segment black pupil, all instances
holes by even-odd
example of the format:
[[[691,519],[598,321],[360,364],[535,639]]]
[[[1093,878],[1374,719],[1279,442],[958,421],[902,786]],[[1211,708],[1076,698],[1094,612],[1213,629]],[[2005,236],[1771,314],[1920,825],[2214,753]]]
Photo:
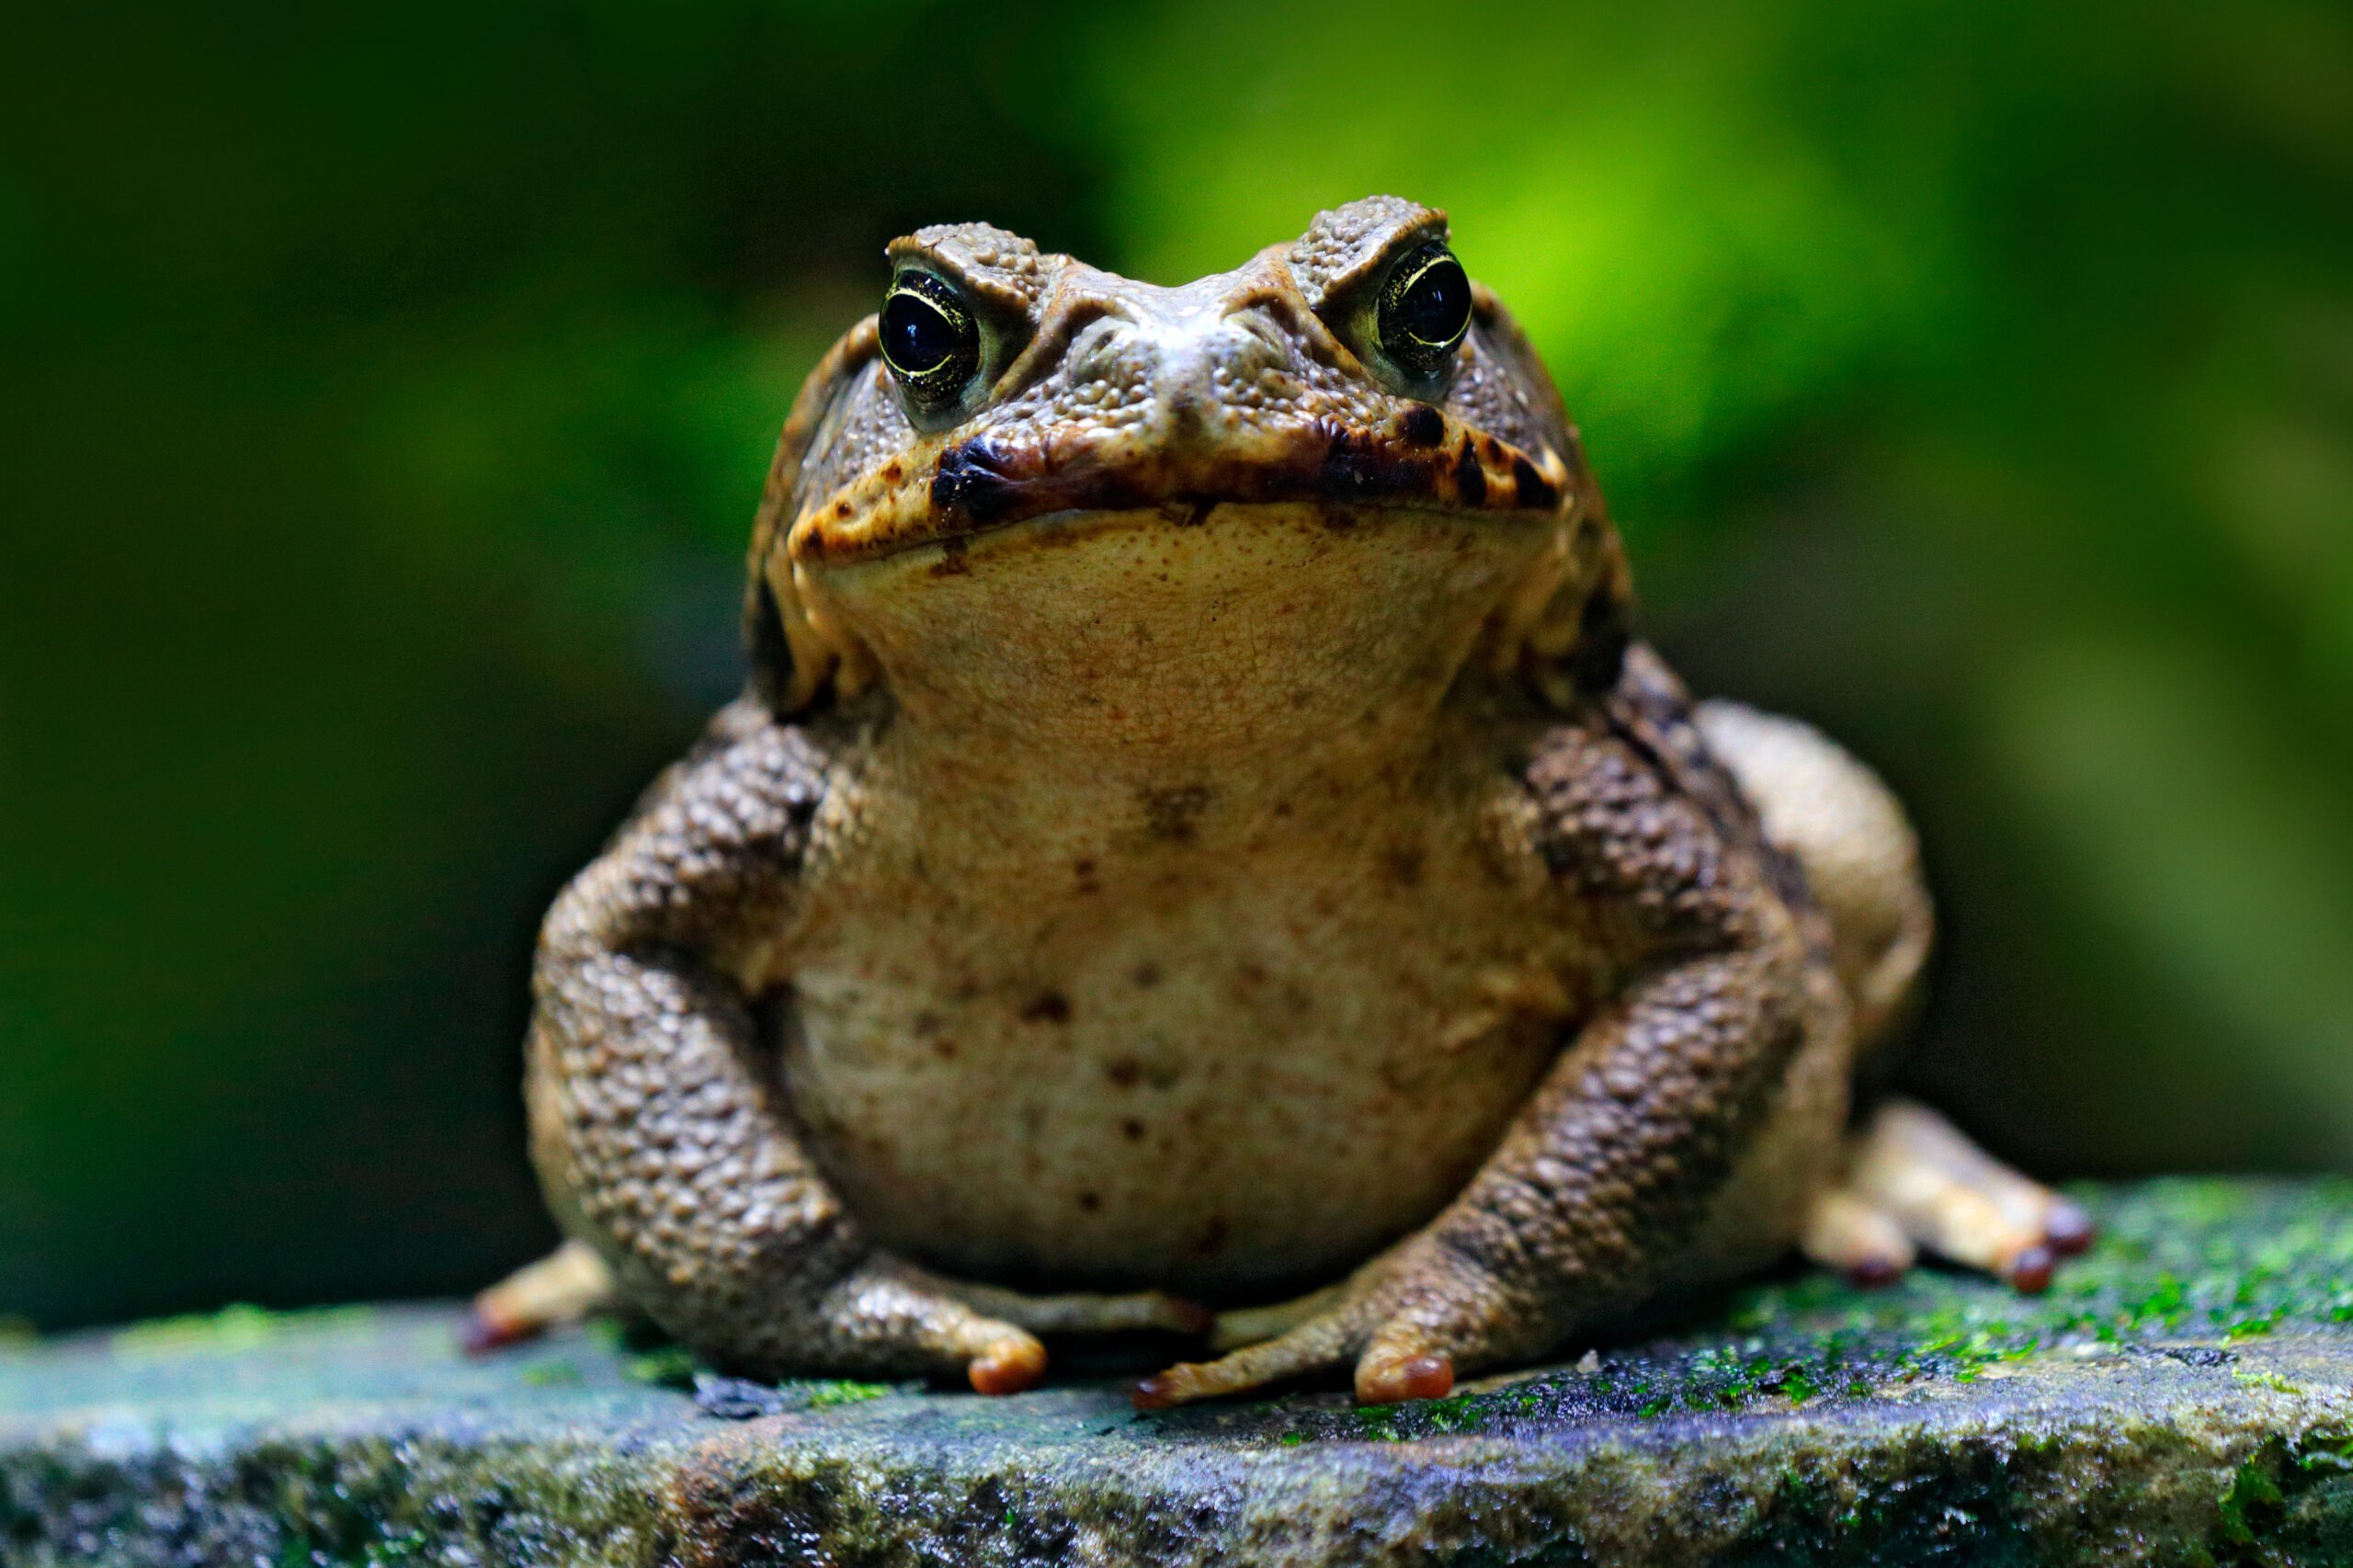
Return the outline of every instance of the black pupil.
[[[882,311],[881,325],[885,351],[892,364],[911,374],[935,369],[958,350],[958,328],[938,307],[912,290],[902,290],[892,295]]]
[[[1462,267],[1449,256],[1432,260],[1411,280],[1397,305],[1397,323],[1414,338],[1433,346],[1449,343],[1466,327],[1470,308],[1470,286]]]

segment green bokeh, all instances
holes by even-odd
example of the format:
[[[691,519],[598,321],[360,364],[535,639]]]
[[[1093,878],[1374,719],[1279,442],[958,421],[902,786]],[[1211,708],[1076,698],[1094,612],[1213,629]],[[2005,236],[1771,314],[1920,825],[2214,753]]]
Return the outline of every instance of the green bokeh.
[[[1333,201],[1386,189],[1449,208],[1462,255],[1529,325],[1575,412],[1634,551],[1652,631],[1695,682],[1816,719],[1883,767],[1921,820],[1949,933],[1910,1075],[2003,1150],[2049,1172],[2346,1165],[2353,1148],[2353,22],[2328,5],[1802,4],[1443,7],[1260,0],[1184,6],[418,6],[83,12],[0,38],[0,1310],[59,1323],[213,1302],[461,1289],[543,1243],[514,1103],[526,958],[538,909],[735,679],[733,581],[769,443],[801,372],[879,290],[882,241],[920,222],[979,216],[1163,282],[1232,265]]]

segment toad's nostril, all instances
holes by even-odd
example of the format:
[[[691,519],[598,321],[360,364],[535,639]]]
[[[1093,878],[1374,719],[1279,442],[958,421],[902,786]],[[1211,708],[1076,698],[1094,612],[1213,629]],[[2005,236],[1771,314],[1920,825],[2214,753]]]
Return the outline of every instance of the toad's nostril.
[[[1116,379],[1121,367],[1132,362],[1135,356],[1135,331],[1131,323],[1108,316],[1095,320],[1078,332],[1064,354],[1067,373],[1079,380]]]
[[[1232,358],[1264,367],[1286,362],[1291,354],[1290,342],[1279,324],[1256,306],[1245,306],[1230,312],[1221,322]]]

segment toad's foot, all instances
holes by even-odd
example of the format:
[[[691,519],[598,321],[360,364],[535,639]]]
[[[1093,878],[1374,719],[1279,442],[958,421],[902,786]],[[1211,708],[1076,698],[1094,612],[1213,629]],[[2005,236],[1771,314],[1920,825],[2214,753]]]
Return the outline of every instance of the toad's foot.
[[[1495,1338],[1508,1324],[1490,1280],[1417,1237],[1410,1238],[1344,1282],[1289,1301],[1222,1313],[1217,1319],[1211,1344],[1229,1352],[1211,1362],[1176,1365],[1137,1384],[1131,1396],[1139,1408],[1154,1409],[1231,1394],[1290,1379],[1335,1373],[1354,1367],[1355,1392],[1362,1403],[1380,1403],[1444,1397],[1454,1386],[1457,1364],[1483,1364],[1495,1358]]]
[[[1845,1182],[1818,1199],[1801,1240],[1806,1256],[1862,1283],[1884,1283],[1902,1276],[1923,1249],[1955,1263],[2001,1277],[2023,1292],[2035,1293],[2048,1288],[2057,1259],[2082,1250],[2091,1241],[2092,1225],[2080,1208],[1992,1158],[1938,1114],[1910,1101],[1892,1100],[1879,1108],[1851,1142]]]
[[[1369,1403],[1439,1397],[1451,1392],[1458,1368],[1484,1364],[1520,1352],[1513,1312],[1492,1278],[1423,1237],[1411,1238],[1343,1283],[1293,1301],[1221,1314],[1212,1342],[1230,1353],[1212,1362],[1175,1366],[1138,1385],[1134,1401],[1145,1409],[1240,1392],[1276,1381],[1355,1368],[1356,1395]],[[1868,1282],[1893,1279],[1922,1250],[2001,1277],[2024,1292],[2047,1289],[2057,1258],[2082,1250],[2093,1234],[2089,1220],[2078,1207],[1991,1158],[1938,1115],[1908,1101],[1881,1106],[1852,1142],[1845,1182],[1819,1199],[1802,1239],[1808,1256]]]
[[[608,1268],[589,1247],[569,1241],[551,1255],[519,1270],[477,1297],[464,1340],[469,1350],[481,1353],[524,1342],[548,1332],[625,1306]],[[1163,1293],[1030,1295],[978,1283],[923,1277],[924,1287],[986,1319],[1034,1335],[1077,1335],[1155,1330],[1199,1335],[1209,1331],[1214,1316],[1198,1304]],[[1007,1336],[1006,1365],[1025,1368],[1031,1358],[1020,1340]]]

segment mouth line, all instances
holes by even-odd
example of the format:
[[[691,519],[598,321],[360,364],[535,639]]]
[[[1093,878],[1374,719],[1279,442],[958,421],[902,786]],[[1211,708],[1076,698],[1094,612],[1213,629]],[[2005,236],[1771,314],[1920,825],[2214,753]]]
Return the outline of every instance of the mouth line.
[[[1066,454],[983,433],[944,448],[928,475],[886,474],[899,482],[863,499],[838,494],[806,511],[793,528],[792,555],[812,563],[870,560],[928,543],[944,543],[1047,516],[1164,509],[1176,524],[1198,523],[1216,506],[1295,504],[1502,515],[1557,512],[1569,497],[1564,465],[1550,451],[1536,457],[1492,436],[1473,432],[1424,407],[1378,430],[1349,429],[1323,420],[1189,454],[1114,441]]]

